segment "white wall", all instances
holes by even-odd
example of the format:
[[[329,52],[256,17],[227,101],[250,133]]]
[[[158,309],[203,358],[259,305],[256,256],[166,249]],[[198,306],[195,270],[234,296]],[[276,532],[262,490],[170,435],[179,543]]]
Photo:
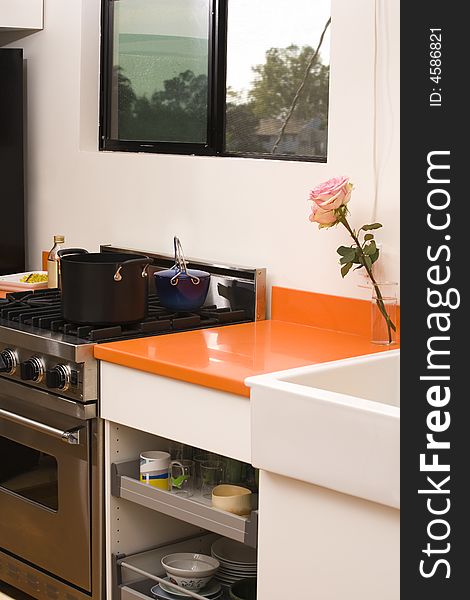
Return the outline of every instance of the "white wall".
[[[29,264],[36,269],[40,263],[40,251],[50,246],[53,233],[64,233],[68,244],[95,248],[101,242],[159,251],[171,251],[172,235],[179,234],[188,255],[269,268],[270,283],[345,296],[361,296],[357,275],[341,280],[334,250],[348,239],[343,229],[320,231],[308,221],[308,191],[315,185],[333,175],[349,174],[356,187],[350,206],[353,224],[361,225],[374,217],[374,24],[378,22],[378,169],[380,176],[376,217],[384,223],[382,264],[387,280],[398,279],[398,247],[399,157],[398,152],[399,0],[377,0],[377,14],[373,0],[332,0],[330,134],[328,164],[241,159],[97,152],[99,43],[99,0],[45,0],[45,29],[10,45],[24,47],[28,73],[28,131],[27,168]]]

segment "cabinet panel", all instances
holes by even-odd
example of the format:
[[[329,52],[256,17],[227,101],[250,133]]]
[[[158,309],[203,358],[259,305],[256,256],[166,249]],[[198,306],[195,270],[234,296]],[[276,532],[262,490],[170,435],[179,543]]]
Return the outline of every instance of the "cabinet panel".
[[[0,0],[0,29],[43,29],[43,0]]]
[[[152,374],[101,361],[101,415],[104,419],[129,426],[135,429],[181,442],[239,460],[251,463],[251,433],[250,400],[244,397]]]
[[[400,598],[400,560],[400,512],[392,508],[331,490],[260,470],[258,561],[258,599],[263,600],[284,600],[292,597],[301,600],[396,600]],[[289,585],[287,573],[295,583],[296,594],[289,595],[275,574],[286,574],[285,585]],[[300,589],[303,584],[308,588]]]

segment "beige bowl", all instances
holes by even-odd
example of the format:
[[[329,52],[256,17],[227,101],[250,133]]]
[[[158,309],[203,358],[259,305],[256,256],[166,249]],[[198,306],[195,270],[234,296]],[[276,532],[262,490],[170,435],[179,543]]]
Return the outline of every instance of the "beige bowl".
[[[239,486],[224,484],[214,487],[212,494],[212,506],[213,506],[219,509],[239,515],[246,515],[251,513],[252,507],[252,493],[249,489]]]

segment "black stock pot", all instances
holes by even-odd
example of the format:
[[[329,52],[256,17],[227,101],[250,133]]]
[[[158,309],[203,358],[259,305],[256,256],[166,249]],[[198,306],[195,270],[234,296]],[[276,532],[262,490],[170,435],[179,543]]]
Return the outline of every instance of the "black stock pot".
[[[147,269],[152,260],[147,256],[123,253],[88,253],[85,249],[75,248],[59,250],[61,279],[63,319],[78,324],[91,324],[102,325],[125,324],[143,320],[147,317],[148,285]]]

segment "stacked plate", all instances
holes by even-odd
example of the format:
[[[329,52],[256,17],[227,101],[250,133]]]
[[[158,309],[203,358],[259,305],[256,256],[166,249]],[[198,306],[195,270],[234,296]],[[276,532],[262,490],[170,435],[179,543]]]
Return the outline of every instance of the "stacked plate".
[[[251,548],[243,544],[227,538],[220,538],[213,543],[211,550],[211,555],[220,562],[220,566],[215,578],[222,583],[226,585],[230,585],[241,579],[257,577],[257,556],[256,549]]]
[[[192,598],[182,590],[176,590],[164,583],[160,583],[151,588],[151,593],[160,600],[183,600],[183,599]],[[216,581],[212,580],[202,589],[196,592],[194,592],[210,600],[217,600],[222,597],[223,591],[222,586]],[[165,576],[165,580],[169,580],[169,578]]]

